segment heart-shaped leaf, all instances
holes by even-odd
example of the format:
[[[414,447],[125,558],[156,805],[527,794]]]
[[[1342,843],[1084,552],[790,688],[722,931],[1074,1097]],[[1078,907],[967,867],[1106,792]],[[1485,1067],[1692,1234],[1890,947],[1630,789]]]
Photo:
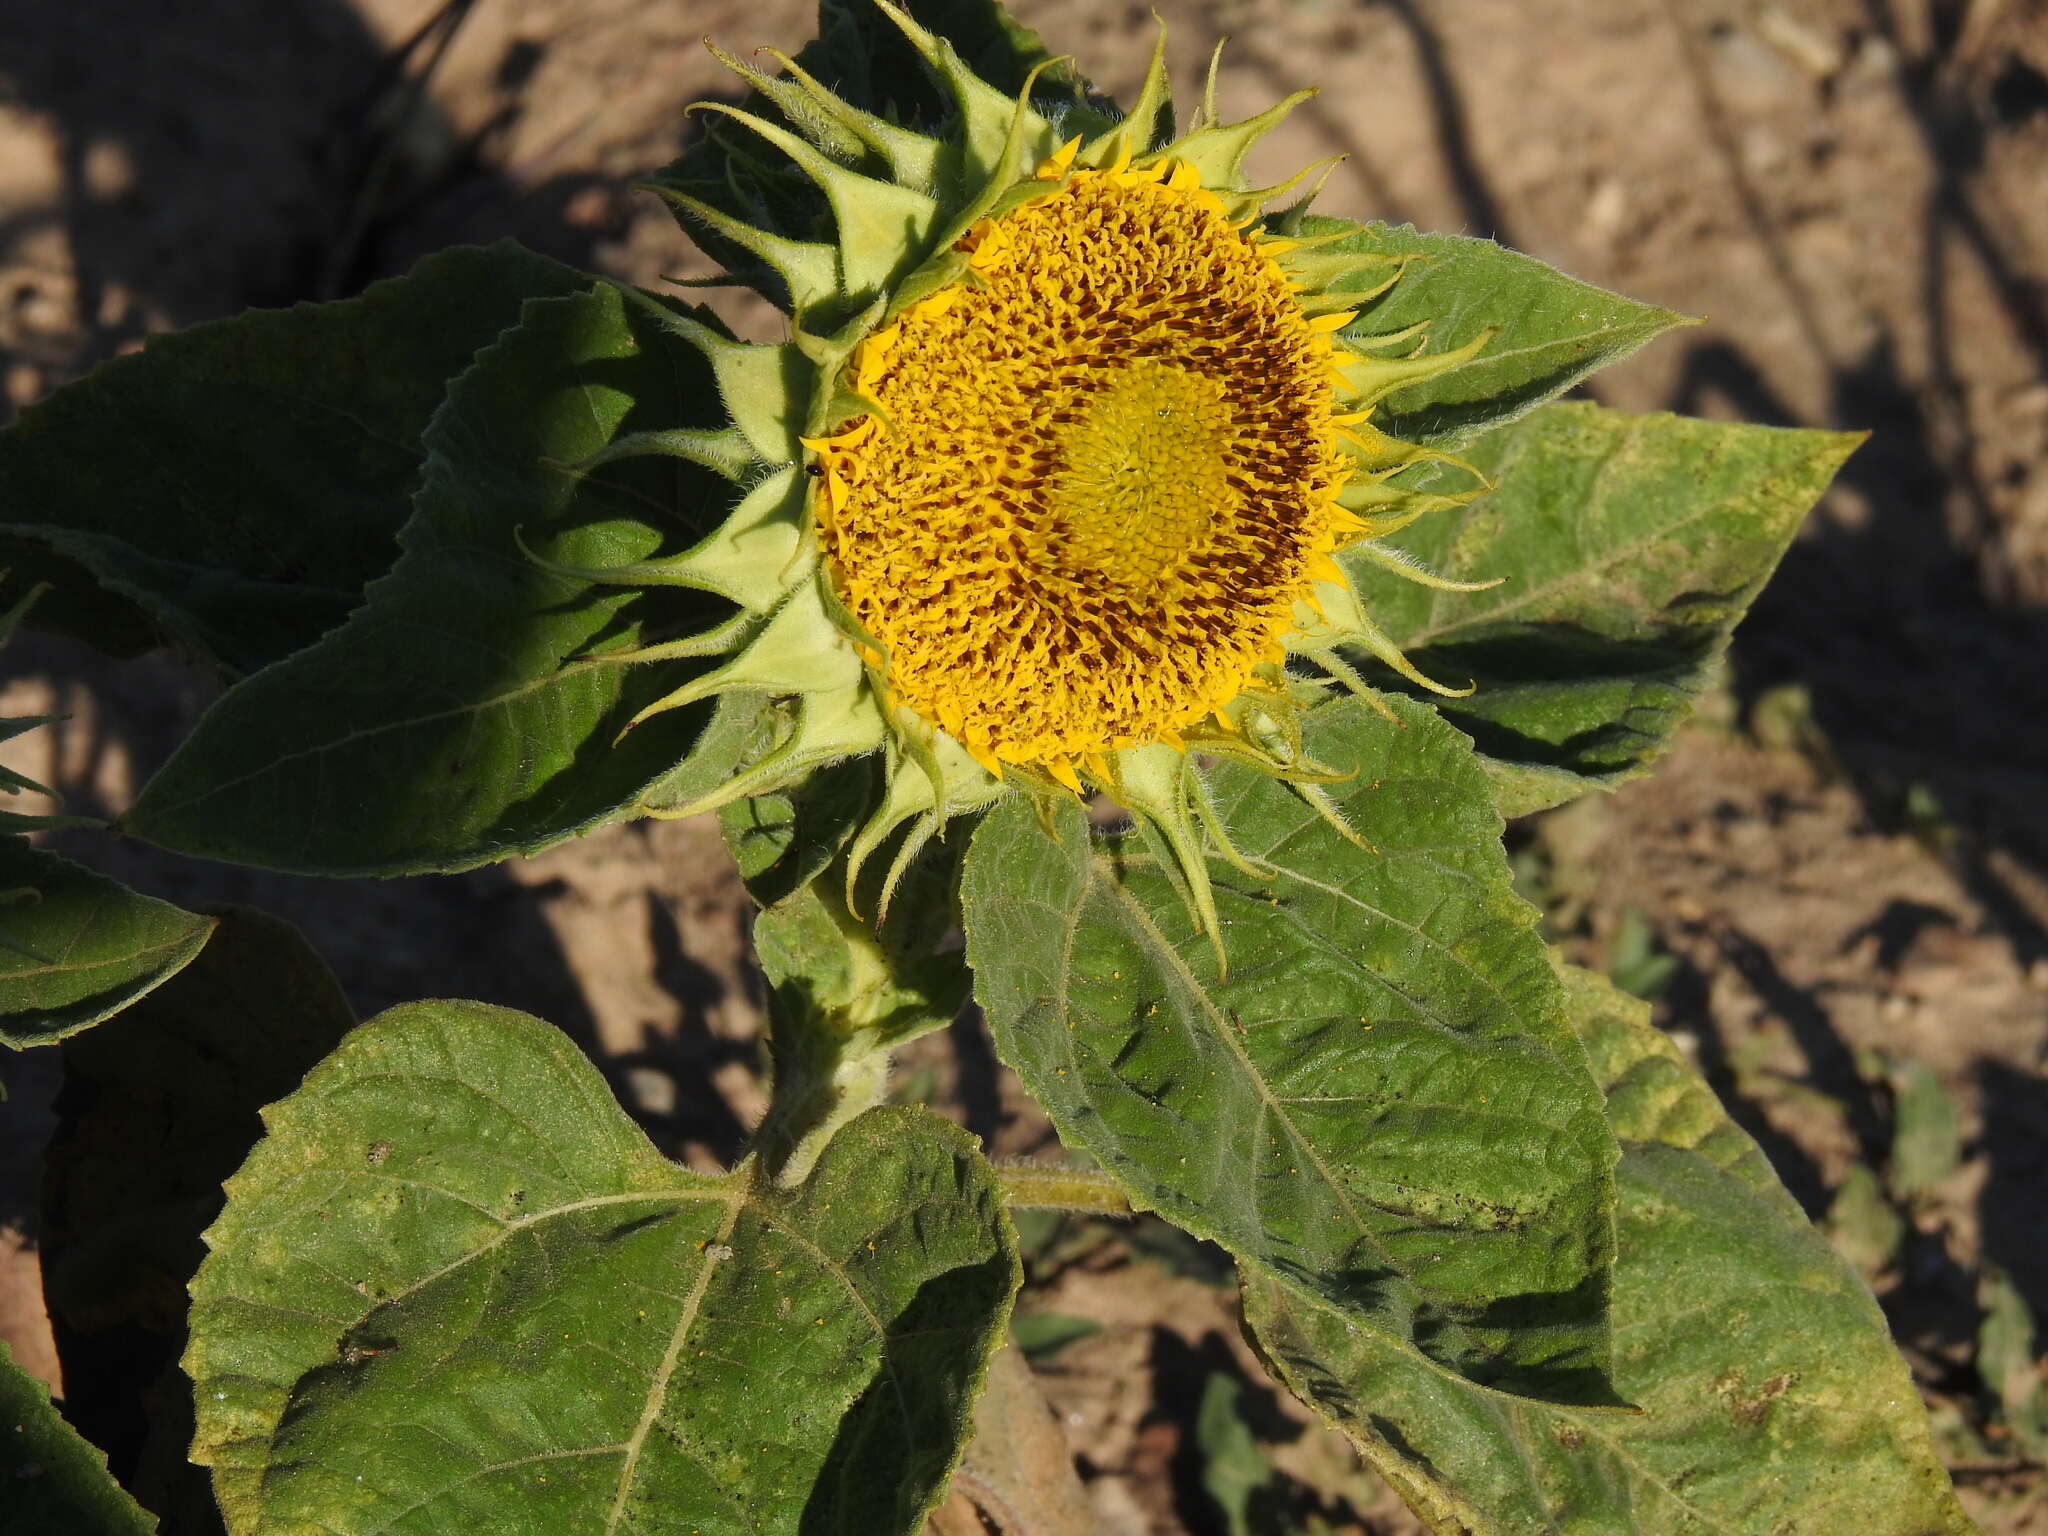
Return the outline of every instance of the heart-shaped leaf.
[[[0,837],[0,1043],[16,1048],[51,1043],[112,1016],[179,971],[201,951],[215,921],[143,895],[61,857],[36,850],[18,837]]]
[[[1349,1322],[1339,1311],[1255,1273],[1246,1278],[1246,1324],[1283,1380],[1341,1430],[1436,1531],[1467,1536],[1532,1536],[1566,1530],[1593,1536],[1723,1536],[1727,1533],[1851,1531],[1870,1536],[1962,1536],[1972,1530],[1933,1451],[1921,1405],[1871,1295],[1779,1185],[1759,1150],[1729,1119],[1667,1038],[1647,1023],[1648,1008],[1586,972],[1566,976],[1573,1009],[1621,1143],[1618,1259],[1614,1279],[1615,1382],[1639,1412],[1574,1410],[1507,1398],[1451,1376]]]
[[[194,1288],[190,1371],[200,1407],[195,1459],[210,1465],[234,1536],[448,1532],[745,1533],[782,1530],[876,1536],[916,1531],[959,1454],[988,1356],[1000,1343],[1020,1265],[993,1176],[965,1133],[919,1109],[875,1109],[840,1130],[801,1187],[779,1190],[747,1168],[723,1178],[694,1174],[659,1158],[566,1037],[528,1016],[477,1004],[431,1003],[397,1008],[362,1028],[267,1117],[270,1133],[235,1179]]]
[[[0,563],[13,587],[53,582],[34,619],[122,655],[171,639],[241,674],[310,644],[354,609],[366,584],[391,566],[425,455],[420,439],[450,380],[518,318],[524,299],[588,287],[586,276],[508,242],[446,250],[351,300],[248,313],[151,339],[140,353],[115,359],[28,409],[0,438]]]
[[[124,819],[126,831],[181,852],[267,867],[337,875],[460,869],[550,845],[616,816],[689,754],[712,706],[667,712],[616,741],[631,717],[706,662],[629,665],[641,636],[692,634],[730,610],[704,594],[671,587],[636,592],[564,573],[562,567],[611,567],[686,547],[733,495],[726,481],[681,459],[634,457],[583,474],[574,468],[626,432],[726,424],[725,412],[704,360],[607,289],[529,303],[524,320],[457,381],[427,434],[428,466],[399,562],[341,629],[240,684],[218,701]]]
[[[1489,591],[1461,593],[1424,589],[1353,556],[1352,577],[1373,620],[1429,675],[1452,685],[1479,684],[1470,698],[1439,700],[1437,708],[1479,745],[1509,815],[1539,809],[1595,787],[1612,787],[1645,771],[1716,674],[1730,635],[1781,557],[1799,523],[1862,436],[1625,414],[1577,402],[1550,406],[1476,444],[1467,455],[1498,487],[1465,507],[1433,514],[1391,540],[1430,569],[1460,580],[1505,579]]]
[[[1614,1146],[1529,908],[1513,894],[1488,785],[1466,743],[1423,706],[1397,699],[1398,725],[1347,699],[1311,713],[1307,751],[1347,777],[1331,788],[1348,836],[1278,781],[1226,762],[1213,769],[1213,804],[1243,855],[1272,872],[1265,880],[1211,864],[1230,972],[1224,977],[1174,885],[1135,839],[1091,840],[1080,806],[1068,803],[1043,822],[1020,796],[993,812],[972,841],[962,888],[971,968],[1000,1050],[1072,1145],[1087,1151],[1144,1205],[1316,1296],[1341,1315],[1467,1376],[1537,1395],[1603,1400]]]

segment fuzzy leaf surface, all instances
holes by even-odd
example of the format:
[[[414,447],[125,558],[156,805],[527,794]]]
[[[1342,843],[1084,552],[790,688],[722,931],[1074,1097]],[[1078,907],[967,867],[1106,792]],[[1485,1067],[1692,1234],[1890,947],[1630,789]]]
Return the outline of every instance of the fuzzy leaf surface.
[[[520,545],[559,565],[601,568],[679,551],[723,515],[731,486],[678,458],[634,457],[582,475],[570,469],[622,434],[652,427],[724,426],[723,408],[701,358],[606,289],[528,303],[524,319],[456,381],[425,437],[429,460],[398,563],[339,630],[238,685],[217,702],[123,820],[125,831],[184,853],[277,869],[324,874],[390,874],[453,870],[543,848],[618,815],[688,755],[712,707],[663,713],[617,742],[632,715],[707,662],[628,665],[637,643],[696,632],[731,610],[718,601],[685,589],[630,590],[544,569]]]
[[[1137,838],[1091,839],[1078,804],[1062,804],[1044,825],[1018,796],[991,813],[971,844],[962,888],[969,960],[1000,1051],[1061,1130],[1150,1208],[1446,1370],[1536,1395],[1603,1401],[1614,1146],[1529,908],[1513,894],[1488,784],[1465,743],[1426,707],[1398,699],[1399,726],[1346,699],[1308,715],[1308,752],[1348,777],[1330,790],[1367,848],[1345,837],[1281,783],[1225,761],[1213,770],[1214,801],[1239,850],[1273,870],[1263,884],[1217,860],[1210,865],[1230,968],[1225,978],[1177,891]]]
[[[917,1530],[963,1445],[988,1355],[1000,1344],[1020,1264],[994,1179],[966,1134],[921,1110],[875,1109],[844,1127],[798,1190],[692,1173],[662,1159],[618,1107],[598,1073],[563,1034],[525,1015],[465,1002],[401,1006],[362,1028],[268,1116],[269,1134],[234,1180],[195,1287],[189,1355],[200,1413],[194,1458],[210,1466],[234,1536],[567,1532],[836,1533],[878,1536]]]
[[[110,1017],[171,977],[200,953],[216,920],[141,894],[66,859],[32,848],[19,837],[0,838],[0,1043],[15,1048],[52,1043]]]
[[[109,1475],[103,1455],[72,1428],[53,1405],[47,1387],[14,1364],[7,1343],[0,1339],[0,1488],[4,1488],[8,1530],[26,1533],[61,1533],[65,1536],[150,1536],[158,1525]]]
[[[1489,240],[1310,215],[1301,221],[1303,235],[1324,236],[1353,231],[1314,250],[1319,261],[1336,261],[1347,255],[1410,258],[1403,275],[1384,296],[1372,301],[1345,332],[1352,338],[1379,336],[1426,324],[1426,354],[1456,350],[1488,330],[1498,333],[1475,357],[1427,380],[1394,392],[1374,418],[1375,425],[1404,441],[1457,444],[1510,421],[1676,326],[1691,323],[1682,315],[1599,289]],[[1390,276],[1391,268],[1374,263],[1332,285],[1370,289]],[[1412,342],[1380,355],[1399,356],[1414,348]]]
[[[1971,1532],[1932,1448],[1919,1399],[1869,1292],[1779,1185],[1757,1146],[1728,1120],[1710,1091],[1648,1019],[1648,1007],[1586,972],[1566,976],[1573,1009],[1623,1148],[1614,1297],[1615,1381],[1640,1413],[1570,1409],[1507,1398],[1453,1378],[1347,1322],[1338,1311],[1256,1273],[1246,1279],[1246,1325],[1283,1380],[1348,1437],[1435,1531],[1468,1536],[1523,1536],[1568,1531],[1593,1536],[1766,1536],[1789,1531],[1854,1531],[1869,1536],[1932,1536]]]
[[[1454,593],[1422,588],[1353,556],[1347,561],[1368,613],[1427,675],[1454,686],[1477,681],[1476,695],[1437,701],[1444,716],[1473,738],[1498,783],[1504,810],[1516,815],[1639,776],[1662,751],[1717,672],[1731,633],[1775,567],[1800,523],[1861,436],[1628,414],[1576,402],[1551,405],[1471,447],[1467,455],[1498,487],[1467,506],[1434,513],[1389,540],[1433,571],[1462,580],[1507,579],[1486,592]]]
[[[525,298],[588,287],[587,276],[507,242],[446,250],[353,299],[245,314],[153,338],[140,353],[115,359],[28,409],[0,438],[0,563],[10,587],[53,582],[34,619],[122,654],[168,639],[213,658],[230,673],[249,673],[316,640],[360,602],[364,586],[391,566],[424,458],[421,438],[450,380],[519,316]]]

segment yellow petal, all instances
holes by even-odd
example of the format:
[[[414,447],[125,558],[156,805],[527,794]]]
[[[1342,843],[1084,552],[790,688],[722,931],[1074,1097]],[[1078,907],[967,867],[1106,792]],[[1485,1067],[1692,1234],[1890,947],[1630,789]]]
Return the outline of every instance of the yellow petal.
[[[1035,172],[1036,179],[1055,180],[1063,177],[1071,166],[1082,143],[1082,136],[1075,136],[1066,142],[1050,156],[1040,163]]]

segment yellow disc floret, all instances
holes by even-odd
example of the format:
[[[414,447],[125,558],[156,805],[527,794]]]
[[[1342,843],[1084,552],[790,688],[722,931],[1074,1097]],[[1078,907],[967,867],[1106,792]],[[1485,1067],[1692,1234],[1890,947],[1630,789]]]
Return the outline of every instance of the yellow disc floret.
[[[1332,333],[1349,315],[1308,318],[1267,241],[1235,222],[1185,165],[1069,171],[1055,161],[1044,172],[1058,188],[969,232],[970,273],[865,340],[853,358],[853,385],[876,408],[818,447],[826,476],[818,523],[832,581],[851,616],[886,652],[884,683],[896,700],[954,736],[987,764],[1031,764],[1071,782],[1073,760],[1164,741],[1233,700],[1284,656],[1281,644],[1344,530],[1359,526],[1334,503],[1352,462],[1339,444]]]

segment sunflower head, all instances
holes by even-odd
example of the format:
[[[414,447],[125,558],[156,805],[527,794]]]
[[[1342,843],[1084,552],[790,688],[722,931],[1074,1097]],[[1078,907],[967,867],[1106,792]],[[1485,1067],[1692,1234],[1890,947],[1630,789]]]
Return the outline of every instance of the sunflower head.
[[[720,54],[755,90],[747,107],[709,107],[754,140],[750,153],[729,152],[727,187],[659,185],[697,236],[788,310],[788,341],[750,346],[636,295],[712,364],[734,423],[725,433],[656,433],[624,450],[679,453],[722,469],[737,485],[734,511],[715,534],[681,556],[619,579],[680,581],[721,592],[738,612],[715,630],[649,652],[724,658],[647,713],[717,695],[747,708],[772,700],[781,727],[743,770],[683,814],[780,787],[842,757],[882,752],[884,786],[846,858],[848,889],[869,857],[895,842],[883,900],[910,856],[951,818],[1013,789],[1046,796],[1100,790],[1130,808],[1167,854],[1213,938],[1207,852],[1236,857],[1208,805],[1191,751],[1243,756],[1290,780],[1319,808],[1322,771],[1299,751],[1301,699],[1332,683],[1371,693],[1338,651],[1355,645],[1432,689],[1372,624],[1350,587],[1344,562],[1363,558],[1435,582],[1374,542],[1425,512],[1478,493],[1420,496],[1396,477],[1420,460],[1448,457],[1386,437],[1370,421],[1380,397],[1462,361],[1485,342],[1431,355],[1424,334],[1358,335],[1358,310],[1401,279],[1399,260],[1319,253],[1317,241],[1289,237],[1307,198],[1269,216],[1266,208],[1303,181],[1253,188],[1243,173],[1247,150],[1302,97],[1237,124],[1218,120],[1211,88],[1185,135],[1171,136],[1161,47],[1129,119],[1037,98],[1043,64],[1012,94],[997,90],[888,0],[873,7],[916,53],[946,105],[929,126],[876,116],[842,99],[792,59],[773,76]]]
[[[1309,318],[1259,229],[1236,219],[1184,160],[1075,169],[1076,139],[1038,168],[1045,193],[968,231],[964,274],[861,340],[851,361],[855,391],[870,407],[830,439],[808,441],[824,469],[815,512],[827,577],[854,618],[885,649],[880,681],[923,721],[957,739],[993,775],[1014,764],[1079,791],[1082,770],[1107,783],[1112,753],[1167,742],[1227,707],[1284,657],[1283,640],[1318,576],[1342,580],[1328,552],[1359,523],[1336,502],[1349,470],[1339,440],[1332,332],[1348,315]]]

